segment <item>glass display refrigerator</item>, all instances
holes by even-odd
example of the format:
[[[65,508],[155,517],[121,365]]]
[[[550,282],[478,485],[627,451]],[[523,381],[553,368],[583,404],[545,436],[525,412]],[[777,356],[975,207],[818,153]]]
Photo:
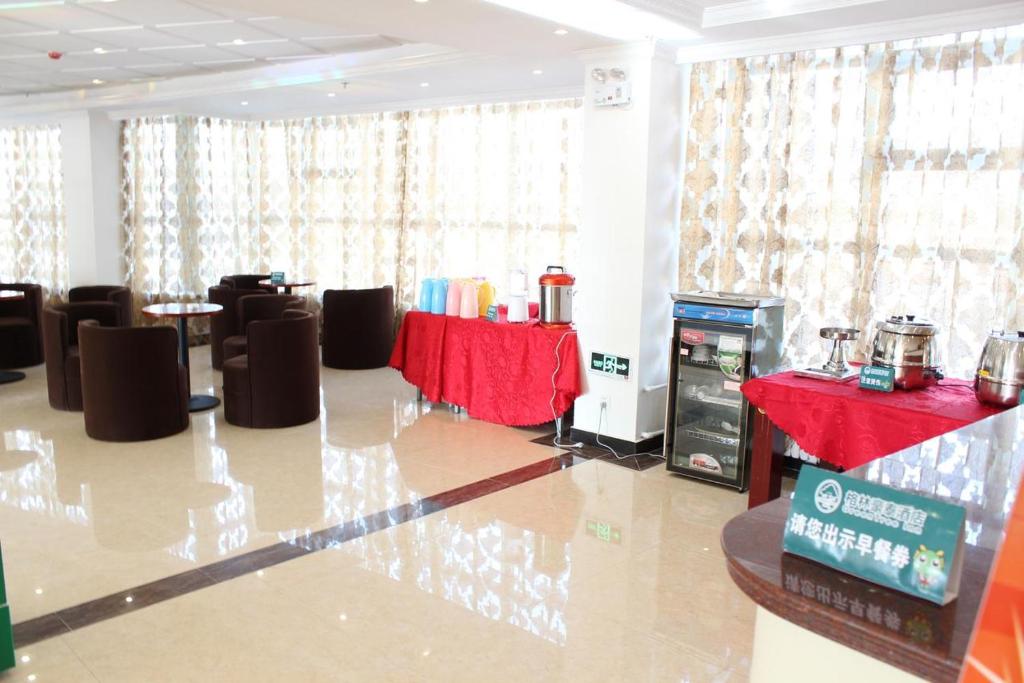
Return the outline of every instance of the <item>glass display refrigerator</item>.
[[[752,445],[753,410],[740,391],[741,384],[751,378],[776,372],[781,364],[784,309],[784,299],[770,296],[703,291],[672,294],[674,324],[664,446],[667,468],[675,473],[736,488],[744,492],[749,486],[749,467]]]

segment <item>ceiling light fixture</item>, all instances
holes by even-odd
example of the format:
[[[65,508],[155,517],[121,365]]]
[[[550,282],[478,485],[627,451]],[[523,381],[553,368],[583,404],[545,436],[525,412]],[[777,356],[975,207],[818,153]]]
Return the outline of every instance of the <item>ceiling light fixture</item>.
[[[241,101],[240,104],[242,106],[248,106],[249,102],[247,101]]]
[[[97,54],[103,54],[107,51],[102,47],[97,47],[93,49],[93,52]]]
[[[426,88],[430,86],[430,83],[428,82],[421,82],[419,85],[419,87],[424,88]]]
[[[327,95],[327,97],[332,98],[336,97],[336,93],[334,92],[328,92]]]
[[[543,74],[543,70],[539,69],[534,69],[532,72],[533,75],[541,75]]]
[[[414,0],[415,3],[420,4],[425,4],[430,1],[428,0]]]
[[[617,0],[562,0],[558,3],[547,0],[484,0],[489,3],[534,16],[559,24],[576,28],[591,33],[621,40],[634,40],[647,38],[678,39],[689,39],[699,36],[695,31],[658,15],[638,9]]]
[[[237,45],[244,45],[246,41],[243,39],[237,38],[233,40],[232,39],[232,44]]]
[[[92,84],[96,85],[100,85],[104,84],[105,81],[101,79],[95,78],[93,79],[92,80]]]
[[[563,28],[557,28],[553,33],[558,36],[564,36],[568,34],[569,32],[567,29]]]

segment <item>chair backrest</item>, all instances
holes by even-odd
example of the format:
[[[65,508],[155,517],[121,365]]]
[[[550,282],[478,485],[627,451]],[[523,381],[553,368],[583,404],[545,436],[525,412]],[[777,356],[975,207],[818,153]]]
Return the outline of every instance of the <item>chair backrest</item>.
[[[239,322],[238,305],[239,299],[246,296],[269,296],[273,295],[267,290],[259,289],[234,289],[226,285],[219,285],[208,288],[208,299],[210,303],[220,304],[223,308],[223,313],[211,317],[211,331],[219,327],[223,333],[222,342],[225,337],[244,333]]]
[[[393,288],[389,285],[381,288],[353,290],[325,290],[323,297],[323,344],[324,364],[330,367],[357,369],[373,368],[386,366],[390,357],[393,345],[395,316]]]
[[[237,302],[237,316],[240,334],[246,333],[249,324],[256,321],[273,320],[280,319],[286,310],[301,310],[305,308],[305,301],[303,297],[284,294],[266,294],[268,295],[246,296],[240,297]]]
[[[68,409],[71,404],[68,393],[66,369],[66,359],[69,348],[78,344],[78,327],[80,321],[95,320],[102,326],[115,327],[120,325],[121,312],[117,304],[109,302],[87,302],[85,303],[57,304],[43,310],[41,326],[49,397],[51,406],[60,409]],[[77,406],[77,398],[73,403]]]
[[[219,283],[234,289],[259,289],[259,281],[270,279],[270,274],[233,274],[235,275],[222,276]]]
[[[280,319],[254,321],[248,327],[248,364],[251,394],[252,416],[264,426],[300,424],[313,419],[319,414],[320,400],[319,386],[318,317],[308,311],[284,310]]]
[[[38,327],[41,323],[42,313],[42,287],[36,284],[26,283],[0,283],[0,290],[11,290],[22,291],[25,295],[24,299],[0,301],[0,317],[27,317]]]
[[[186,377],[178,362],[178,342],[176,329],[168,326],[144,327],[102,327],[94,321],[88,320],[79,324],[79,340],[83,402],[86,430],[91,437],[113,441],[131,441],[155,438],[180,431],[188,425]]]
[[[132,294],[130,289],[124,286],[102,285],[76,287],[70,289],[68,293],[68,299],[70,303],[89,302],[109,302],[117,305],[119,309],[121,318],[118,326],[131,326],[133,321],[132,310]]]

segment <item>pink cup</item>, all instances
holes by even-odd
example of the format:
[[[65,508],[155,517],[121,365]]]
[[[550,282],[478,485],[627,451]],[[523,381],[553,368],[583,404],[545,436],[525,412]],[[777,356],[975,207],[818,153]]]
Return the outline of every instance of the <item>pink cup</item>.
[[[461,309],[461,294],[463,285],[462,281],[452,279],[449,283],[448,287],[445,314],[448,316],[459,316]]]
[[[475,319],[479,316],[478,307],[479,309],[477,286],[475,282],[468,281],[462,284],[460,315],[461,318],[470,319]]]

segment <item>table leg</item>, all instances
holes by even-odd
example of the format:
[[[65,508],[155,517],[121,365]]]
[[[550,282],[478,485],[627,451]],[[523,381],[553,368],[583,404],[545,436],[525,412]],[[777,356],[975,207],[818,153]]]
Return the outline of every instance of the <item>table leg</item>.
[[[189,398],[189,412],[197,412],[212,409],[220,404],[220,399],[215,396],[207,395],[195,395],[191,394],[191,386],[187,323],[187,318],[183,317],[178,317],[177,324],[179,339],[179,351],[180,361],[186,370],[186,381],[188,382]]]
[[[759,409],[754,409],[753,446],[750,485],[748,501],[748,509],[752,508],[779,497],[781,493],[782,463],[782,456],[773,451],[773,435],[776,428],[767,416]]]
[[[423,400],[423,394],[421,389],[417,388],[417,399],[416,397],[417,402],[422,402]]]
[[[4,384],[24,380],[26,376],[25,373],[18,371],[0,371],[0,384]]]
[[[555,419],[556,435],[556,439],[560,439],[562,432],[562,417],[556,417]]]

